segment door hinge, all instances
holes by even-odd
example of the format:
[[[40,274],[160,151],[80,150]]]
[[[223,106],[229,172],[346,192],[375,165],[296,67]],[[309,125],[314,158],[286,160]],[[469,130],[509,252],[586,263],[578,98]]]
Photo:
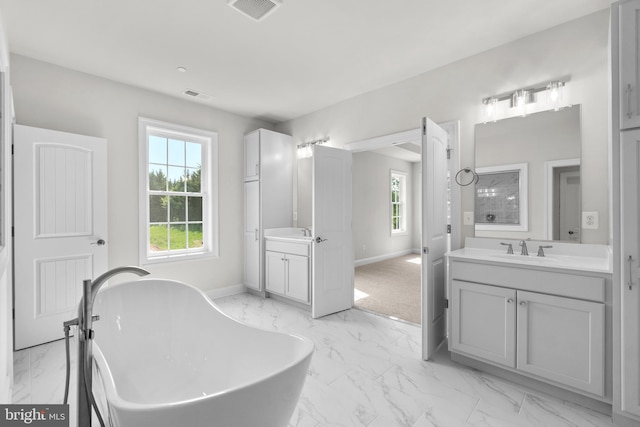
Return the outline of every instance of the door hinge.
[[[15,308],[12,308],[12,319],[15,320]]]
[[[423,247],[423,254],[429,254],[429,248],[427,247]]]
[[[12,144],[11,147],[11,155],[14,155],[14,144]]]
[[[15,228],[13,225],[11,228],[11,237],[15,237]]]
[[[426,117],[423,117],[422,120],[422,134],[425,135],[426,135]]]
[[[446,151],[447,153],[447,159],[450,160],[451,158],[451,154],[452,148],[448,147]]]
[[[445,308],[449,308],[449,301],[450,300],[446,299],[445,298],[444,303]]]
[[[446,230],[447,234],[451,234],[452,230],[450,223],[449,225],[448,223],[447,228]]]

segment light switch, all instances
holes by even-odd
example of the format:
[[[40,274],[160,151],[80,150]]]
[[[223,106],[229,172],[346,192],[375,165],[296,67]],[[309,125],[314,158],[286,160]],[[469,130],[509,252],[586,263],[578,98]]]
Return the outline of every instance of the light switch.
[[[464,212],[463,221],[464,225],[474,225],[474,217],[473,212]]]

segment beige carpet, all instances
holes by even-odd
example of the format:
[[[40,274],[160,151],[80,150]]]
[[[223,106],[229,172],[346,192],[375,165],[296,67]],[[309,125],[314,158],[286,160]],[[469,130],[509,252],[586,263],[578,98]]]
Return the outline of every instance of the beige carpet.
[[[362,309],[379,313],[417,324],[421,324],[421,276],[420,255],[412,254],[362,266],[355,268],[355,306]]]

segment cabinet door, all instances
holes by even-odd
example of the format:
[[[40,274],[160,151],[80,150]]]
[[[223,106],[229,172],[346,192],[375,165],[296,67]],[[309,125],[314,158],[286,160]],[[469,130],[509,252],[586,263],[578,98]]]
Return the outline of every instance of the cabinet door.
[[[265,286],[267,291],[283,295],[286,293],[286,261],[285,254],[276,252],[266,251],[265,254]]]
[[[604,304],[581,300],[522,291],[517,291],[517,369],[563,384],[601,396],[604,396]]]
[[[515,367],[515,305],[516,291],[511,289],[453,280],[452,285],[452,312],[451,349],[484,359],[489,361],[510,367]]]
[[[244,281],[244,285],[252,289],[261,290],[260,281],[260,255],[261,251],[260,242],[261,236],[259,222],[259,215],[260,211],[259,204],[259,181],[249,182],[244,184]]]
[[[621,335],[622,346],[621,350],[622,410],[640,417],[640,336],[638,332],[640,321],[640,221],[640,130],[623,132],[621,144],[621,209],[622,217],[621,232],[623,265],[621,279]]]
[[[260,131],[256,131],[244,136],[244,180],[247,181],[259,179],[260,167]]]
[[[309,258],[305,256],[286,254],[288,271],[287,292],[287,296],[289,297],[306,303],[309,302]]]
[[[620,28],[620,101],[621,129],[640,127],[640,70],[637,63],[640,59],[640,27],[637,22],[640,22],[640,0],[630,1],[619,6]]]

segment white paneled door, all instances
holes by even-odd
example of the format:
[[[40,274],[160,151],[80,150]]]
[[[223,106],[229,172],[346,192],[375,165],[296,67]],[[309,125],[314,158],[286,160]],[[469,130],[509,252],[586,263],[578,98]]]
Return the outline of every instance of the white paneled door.
[[[353,304],[354,274],[352,235],[352,155],[350,151],[315,145],[313,149],[313,171],[312,218],[314,237],[312,263],[313,284],[312,289],[312,316],[316,318],[351,308]]]
[[[424,360],[428,360],[438,347],[446,339],[446,322],[445,259],[444,255],[447,249],[447,180],[448,162],[447,158],[448,138],[448,133],[428,118],[423,118],[422,135],[422,247],[422,345],[423,349],[422,354]]]
[[[107,249],[106,245],[107,227],[107,143],[104,139],[18,125],[14,125],[14,221],[15,267],[14,272],[15,318],[14,322],[15,350],[63,338],[63,321],[77,317],[77,306],[82,295],[82,280],[93,278],[107,270]]]

